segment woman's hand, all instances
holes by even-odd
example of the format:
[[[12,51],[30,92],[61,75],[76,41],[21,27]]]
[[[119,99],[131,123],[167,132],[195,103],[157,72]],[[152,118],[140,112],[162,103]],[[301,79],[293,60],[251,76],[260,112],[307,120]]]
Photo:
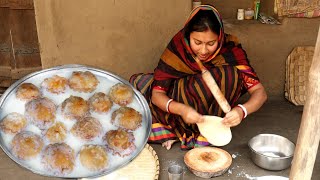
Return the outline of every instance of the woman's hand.
[[[204,121],[204,117],[196,111],[196,110],[189,106],[185,105],[184,109],[183,107],[182,109],[181,116],[186,123],[192,124],[199,123]]]
[[[241,108],[236,106],[237,107],[234,107],[231,111],[226,114],[222,122],[225,125],[229,127],[233,127],[239,125],[241,123],[243,115],[243,112]]]
[[[250,95],[250,97],[248,101],[244,104],[241,104],[246,107],[247,112],[247,116],[248,115],[258,110],[263,104],[266,100],[267,99],[267,95],[264,88],[261,83],[258,84],[250,88],[248,91]],[[231,127],[236,126],[241,123],[244,113],[240,107],[236,106],[229,112],[225,115],[223,122],[226,126]]]
[[[176,102],[177,101],[172,101],[168,106],[168,111],[170,108],[170,113],[180,115],[184,121],[184,122],[192,124],[197,123],[203,122],[204,121],[204,117],[200,114],[193,108],[189,106],[182,103]],[[160,108],[164,111],[167,111],[166,107],[169,100],[169,98],[166,94],[166,92],[161,90],[153,89],[152,94],[152,103],[159,107]]]

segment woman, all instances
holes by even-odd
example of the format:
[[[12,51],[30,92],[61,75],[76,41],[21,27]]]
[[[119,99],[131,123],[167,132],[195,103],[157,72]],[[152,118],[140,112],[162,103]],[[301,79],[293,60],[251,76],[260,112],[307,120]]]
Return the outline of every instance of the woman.
[[[203,121],[203,115],[211,115],[224,117],[223,123],[227,126],[232,127],[237,126],[248,115],[258,110],[266,100],[267,96],[263,86],[249,63],[245,52],[237,42],[233,36],[225,34],[220,16],[214,7],[207,5],[202,5],[193,10],[183,29],[178,32],[172,39],[163,53],[159,62],[153,73],[147,74],[138,74],[134,75],[130,78],[130,82],[146,97],[152,112],[152,131],[148,142],[153,142],[162,143],[168,150],[175,141],[180,140],[182,149],[189,149],[200,146],[205,146],[210,145],[207,141],[200,133],[197,127],[196,123]],[[201,71],[194,58],[199,59],[212,75],[232,108],[230,112],[224,114],[203,80],[201,76]],[[238,106],[236,103],[240,96],[249,91],[250,97],[246,103]]]

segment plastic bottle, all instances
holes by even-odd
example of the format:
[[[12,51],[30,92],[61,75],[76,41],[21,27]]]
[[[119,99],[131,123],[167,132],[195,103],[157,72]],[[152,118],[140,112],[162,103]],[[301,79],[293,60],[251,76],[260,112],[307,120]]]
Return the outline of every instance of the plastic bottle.
[[[244,20],[244,9],[238,9],[237,14],[237,19],[240,20]]]
[[[260,12],[260,0],[254,0],[254,19],[258,19],[259,14]]]
[[[201,5],[201,0],[193,0],[192,3],[192,9],[193,9]]]

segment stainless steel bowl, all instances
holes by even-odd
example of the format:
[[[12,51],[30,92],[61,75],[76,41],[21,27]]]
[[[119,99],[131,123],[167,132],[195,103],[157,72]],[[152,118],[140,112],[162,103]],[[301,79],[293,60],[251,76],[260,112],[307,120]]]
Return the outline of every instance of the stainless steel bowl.
[[[254,163],[258,166],[265,169],[270,170],[282,170],[288,168],[291,164],[293,157],[295,146],[291,141],[284,137],[278,135],[272,134],[259,134],[251,139],[248,143],[248,145],[251,151],[251,158]]]

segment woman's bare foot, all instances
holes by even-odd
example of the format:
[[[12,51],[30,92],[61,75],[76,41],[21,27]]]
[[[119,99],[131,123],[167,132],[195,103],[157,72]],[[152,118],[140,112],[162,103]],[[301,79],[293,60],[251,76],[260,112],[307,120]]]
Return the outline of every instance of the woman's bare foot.
[[[177,142],[177,140],[170,140],[166,141],[162,143],[162,147],[164,147],[168,150],[170,150],[173,143]]]

